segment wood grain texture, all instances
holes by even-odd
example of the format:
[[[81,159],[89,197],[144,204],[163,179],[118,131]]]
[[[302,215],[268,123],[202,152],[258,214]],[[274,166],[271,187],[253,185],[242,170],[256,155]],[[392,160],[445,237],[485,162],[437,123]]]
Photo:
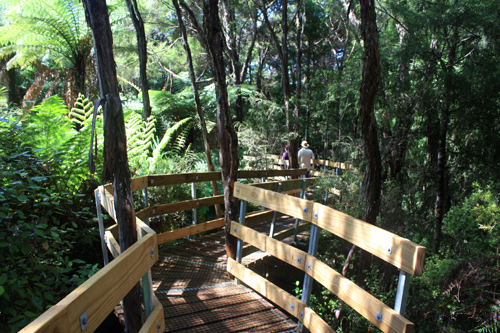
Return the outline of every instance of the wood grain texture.
[[[352,308],[363,316],[384,332],[413,332],[413,324],[405,318],[348,279],[343,276],[319,260],[303,251],[283,243],[233,221],[231,228],[231,233],[240,239],[281,260],[297,268],[301,269],[336,295]],[[381,321],[377,321],[377,313],[382,315]]]
[[[153,298],[154,308],[150,315],[144,323],[139,333],[154,333],[163,332],[165,328],[164,315],[163,307],[161,303],[153,293]]]
[[[150,234],[140,240],[86,281],[58,303],[49,309],[22,330],[20,332],[81,332],[80,325],[80,317],[83,313],[87,313],[88,325],[84,332],[93,332],[129,291],[153,265],[158,259],[157,239],[156,234]],[[154,249],[154,255],[151,257],[151,249]]]
[[[303,302],[288,293],[249,269],[230,258],[228,258],[227,267],[228,271],[241,281],[262,295],[267,299],[271,301],[296,318],[303,322],[304,326],[312,332],[334,332],[332,328]],[[302,312],[304,316],[301,315]]]
[[[380,228],[321,204],[247,185],[235,183],[235,196],[241,200],[245,200],[312,223],[342,238],[392,264],[396,267],[412,275],[422,275],[426,249],[418,244]]]
[[[158,244],[161,244],[186,237],[192,235],[193,235],[210,230],[220,228],[224,226],[224,218],[214,220],[186,227],[172,231],[163,233],[158,235]]]
[[[405,238],[399,236],[346,214],[326,206],[318,203],[314,203],[313,212],[314,210],[313,218],[310,222],[340,237],[365,250],[375,255],[398,268],[410,274],[420,276],[423,271],[426,248],[415,243]]]
[[[307,254],[305,262],[306,272],[313,278],[335,294],[347,304],[377,327],[384,332],[414,332],[414,325],[408,320],[348,279],[314,257]],[[381,321],[377,321],[377,313],[381,314]]]
[[[215,204],[219,204],[224,202],[224,195],[219,195],[205,198],[190,200],[167,204],[158,205],[149,207],[142,210],[136,213],[136,216],[143,220],[148,218],[165,214],[179,212],[207,206],[211,206]]]
[[[312,221],[312,214],[313,202],[295,197],[270,191],[239,183],[235,183],[234,196],[241,200],[245,200],[270,209],[308,221]]]

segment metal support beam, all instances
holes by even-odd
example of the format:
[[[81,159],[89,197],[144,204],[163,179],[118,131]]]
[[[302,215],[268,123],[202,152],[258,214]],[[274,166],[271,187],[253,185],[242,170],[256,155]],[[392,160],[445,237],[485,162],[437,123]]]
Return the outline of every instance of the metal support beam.
[[[192,199],[195,200],[197,199],[196,188],[196,184],[193,182],[191,185],[191,189]],[[197,224],[197,210],[198,209],[194,208],[192,210],[192,217],[193,221],[192,224],[195,225]]]
[[[108,250],[106,244],[104,228],[103,217],[102,213],[100,197],[98,188],[94,191],[95,195],[96,207],[98,219],[99,230],[101,242],[101,246],[103,255],[104,266],[105,266],[109,263]]]
[[[277,211],[274,211],[273,213],[273,217],[271,223],[269,235],[269,237],[273,238],[274,234],[275,227],[277,215]],[[277,186],[277,193],[281,193],[282,189],[282,184],[280,181]]]
[[[305,199],[305,191],[306,179],[304,178],[301,183],[301,190],[299,196],[299,198]],[[293,243],[297,243],[297,235],[299,224],[299,220],[297,217],[295,220],[294,234]]]
[[[405,315],[409,291],[411,274],[401,271],[400,271],[397,290],[396,298],[395,303],[394,310],[403,316]]]
[[[247,202],[241,199],[240,204],[239,222],[241,225],[245,225],[245,218],[247,207]],[[240,239],[238,239],[237,244],[237,248],[236,259],[238,263],[241,263],[242,257],[243,245],[243,241]]]
[[[148,199],[148,195],[147,188],[143,188],[145,189],[142,189],[143,198],[144,202],[144,208],[150,207],[149,206]],[[144,222],[148,225],[149,225],[149,217],[147,217]]]

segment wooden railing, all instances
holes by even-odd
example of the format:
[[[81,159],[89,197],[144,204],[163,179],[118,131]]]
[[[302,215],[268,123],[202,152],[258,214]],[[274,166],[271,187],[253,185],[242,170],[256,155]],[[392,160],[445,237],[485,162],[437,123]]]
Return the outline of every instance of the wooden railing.
[[[145,236],[110,263],[100,270],[57,304],[53,306],[24,328],[21,332],[94,332],[104,320],[124,297],[150,269],[158,259],[157,237],[154,232]],[[141,328],[141,332],[156,332],[164,329],[163,309],[161,304],[154,296],[153,301],[154,308]]]
[[[410,275],[422,275],[425,255],[425,248],[406,239],[321,204],[295,197],[281,194],[253,186],[237,183],[233,194],[242,201],[240,216],[245,216],[245,201],[261,205],[284,214],[296,217],[313,225],[308,252],[302,251],[247,227],[243,218],[238,222],[232,221],[231,233],[238,238],[238,256],[237,261],[228,258],[227,270],[244,283],[251,287],[301,321],[305,327],[312,331],[324,332],[333,331],[307,304],[310,291],[306,291],[306,285],[311,285],[310,278],[314,279],[332,292],[377,327],[385,332],[406,332],[413,331],[413,324],[404,317]],[[400,269],[400,280],[394,309],[389,307],[361,288],[334,270],[315,258],[320,227],[381,258]],[[302,300],[299,300],[240,264],[243,242],[250,244],[305,272],[304,292]]]
[[[311,235],[316,234],[315,228],[323,228],[378,256],[399,268],[406,274],[419,275],[422,271],[425,249],[405,239],[319,204],[285,194],[289,193],[304,192],[304,187],[312,185],[316,179],[309,178],[256,183],[249,185],[235,183],[235,196],[244,202],[252,202],[268,209],[247,214],[242,210],[244,225],[233,222],[230,232],[248,244],[244,250],[241,241],[238,250],[240,260],[242,255],[260,249],[290,264],[303,270],[384,331],[408,331],[414,326],[399,313],[391,309],[319,261],[314,256],[284,244],[279,241],[311,226]],[[164,327],[163,308],[152,292],[150,268],[158,259],[157,245],[224,226],[224,219],[217,219],[157,235],[146,223],[148,218],[168,213],[200,208],[223,202],[222,195],[148,207],[136,213],[136,224],[140,240],[120,255],[117,223],[104,230],[102,207],[116,223],[114,207],[113,189],[111,183],[95,189],[96,201],[105,267],[25,328],[22,332],[90,332],[96,329],[104,319],[127,293],[142,278],[146,311],[149,315],[140,332],[162,331]],[[286,293],[229,258],[228,268],[232,274],[296,317],[311,331],[329,331],[329,326],[302,301]],[[132,191],[143,191],[147,203],[147,187],[202,182],[222,179],[220,172],[144,176],[132,180]],[[272,238],[255,232],[248,227],[275,218],[278,213],[297,217],[309,223],[274,234]],[[297,177],[306,174],[304,169],[274,170],[240,171],[237,178]],[[110,262],[108,258],[108,249],[115,259]],[[407,292],[407,283],[401,288]]]

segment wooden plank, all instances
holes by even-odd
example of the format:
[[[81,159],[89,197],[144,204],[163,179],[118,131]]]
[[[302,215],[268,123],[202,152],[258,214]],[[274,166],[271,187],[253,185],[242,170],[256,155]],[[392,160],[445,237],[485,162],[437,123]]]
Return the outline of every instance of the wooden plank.
[[[423,271],[426,248],[415,243],[405,238],[401,237],[383,229],[350,216],[334,209],[318,203],[314,203],[313,211],[317,218],[313,217],[310,222],[344,239],[390,263],[400,269],[412,275],[421,275]]]
[[[212,171],[214,172],[193,173],[171,174],[156,175],[152,175],[148,176],[148,186],[161,186],[181,184],[186,183],[210,181],[218,181],[222,180],[220,171]]]
[[[100,186],[98,189],[99,191],[99,195],[101,203],[101,204],[106,211],[110,216],[112,219],[116,221],[115,214],[114,203],[114,199],[111,193],[104,186]]]
[[[234,196],[239,199],[248,201],[258,205],[266,207],[272,210],[275,210],[284,214],[296,217],[307,221],[311,221],[312,215],[313,202],[295,197],[266,190],[243,184],[236,182],[234,188]]]
[[[153,310],[143,325],[139,333],[153,333],[164,332],[165,327],[163,307],[161,303],[153,293],[153,298],[154,308]]]
[[[255,187],[262,188],[268,190],[277,191],[278,184],[281,183],[282,185],[282,193],[284,193],[298,189],[300,190],[303,179],[293,179],[291,180],[275,181],[260,183],[254,183],[248,184]],[[314,184],[317,180],[317,178],[305,178],[306,182],[306,188]]]
[[[105,241],[108,248],[113,257],[114,258],[118,257],[121,251],[120,252],[120,247],[117,241],[118,237],[113,234],[112,231],[108,230],[106,231],[105,232],[105,237],[106,237]]]
[[[320,317],[313,311],[302,301],[296,298],[254,272],[230,258],[228,258],[227,267],[229,272],[241,281],[290,314],[302,321],[305,327],[314,333],[317,332],[334,332],[332,328]],[[301,314],[302,313],[307,314],[307,321],[303,321]]]
[[[305,169],[291,169],[287,170],[281,169],[276,170],[242,170],[238,171],[238,179],[245,178],[256,178],[269,177],[290,176],[299,176],[304,175],[308,171]]]
[[[133,193],[134,192],[144,189],[148,187],[148,176],[143,176],[136,178],[132,179],[131,183],[131,187]]]
[[[224,195],[219,195],[210,197],[192,200],[188,200],[174,203],[152,206],[144,209],[136,213],[136,216],[142,220],[148,218],[165,214],[172,213],[189,210],[222,203],[224,202]]]
[[[364,290],[317,259],[303,251],[283,243],[233,221],[231,228],[231,234],[254,246],[291,265],[304,271],[344,301],[356,311],[362,315],[380,329],[385,332],[407,332],[412,330],[413,324],[405,318]],[[380,323],[377,319],[377,313],[381,313],[382,317]]]
[[[145,235],[151,233],[155,233],[155,231],[149,226],[139,218],[136,215],[136,220],[137,230],[139,238],[140,238]]]
[[[206,231],[223,227],[225,222],[223,217],[219,219],[216,219],[211,221],[198,224],[186,227],[172,231],[158,234],[158,244],[162,244],[168,242],[179,239]]]
[[[235,197],[244,200],[308,221],[350,242],[392,264],[398,268],[412,275],[422,275],[426,248],[402,237],[333,209],[324,205],[262,189],[239,183],[235,183]]]
[[[257,247],[264,252],[267,252],[291,265],[304,271],[305,257],[304,252],[280,241],[269,237],[248,227],[242,225],[232,220],[231,227],[231,234],[247,243]]]
[[[413,324],[405,318],[348,279],[314,257],[306,254],[306,272],[313,278],[335,294],[352,308],[384,332],[413,332],[414,328]],[[381,315],[381,320],[377,321],[377,313]]]
[[[91,332],[95,331],[117,304],[152,266],[158,259],[157,239],[156,234],[149,234],[140,240],[86,281],[58,303],[49,309],[19,332],[82,332],[80,327],[80,316],[86,312],[88,325],[83,332]],[[151,249],[154,249],[154,255],[151,255]]]
[[[275,233],[273,238],[280,241],[286,238],[290,237],[294,235],[295,230],[294,226],[290,228],[286,229],[279,232]],[[243,257],[244,257],[253,253],[260,250],[259,248],[249,245],[251,246],[245,246],[243,249]],[[310,229],[311,225],[310,223],[303,223],[298,226],[297,233],[299,234]]]

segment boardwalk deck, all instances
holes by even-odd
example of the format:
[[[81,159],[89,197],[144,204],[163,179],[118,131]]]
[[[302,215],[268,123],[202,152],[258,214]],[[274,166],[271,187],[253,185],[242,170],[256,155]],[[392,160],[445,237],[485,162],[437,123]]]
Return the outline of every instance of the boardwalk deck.
[[[187,241],[180,245],[167,247],[160,250],[158,261],[152,269],[153,289],[164,308],[165,326],[165,332],[292,332],[297,330],[297,323],[288,318],[281,310],[252,290],[242,285],[236,283],[228,277],[226,270],[226,263],[227,259],[224,246],[224,232],[220,231],[207,236]],[[243,258],[243,264],[248,265],[263,258],[267,254],[260,252],[256,252]],[[293,221],[288,219],[282,219],[277,230],[292,226]],[[267,232],[269,227],[265,225],[255,226],[263,232]]]

